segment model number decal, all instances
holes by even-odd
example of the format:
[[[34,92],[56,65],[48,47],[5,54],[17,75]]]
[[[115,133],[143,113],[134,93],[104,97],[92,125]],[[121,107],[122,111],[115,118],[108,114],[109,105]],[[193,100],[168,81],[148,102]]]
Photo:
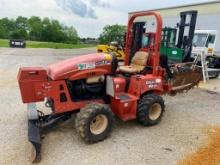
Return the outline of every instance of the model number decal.
[[[148,85],[148,87],[149,89],[156,88],[159,86],[156,84],[152,84]]]
[[[156,88],[157,88],[159,84],[160,84],[162,80],[158,78],[159,79],[151,80],[146,81],[146,85],[147,85],[149,89]]]
[[[105,60],[101,60],[103,61],[99,61],[95,63],[96,66],[103,65],[108,65],[112,62]]]
[[[155,84],[161,83],[163,81],[159,78],[152,80],[148,80],[146,81],[146,85]]]
[[[106,60],[101,60],[103,61],[99,61],[94,63],[84,63],[78,64],[78,70],[93,69],[97,66],[106,65],[107,65],[111,64],[111,62]]]
[[[147,82],[146,80],[146,85],[149,85],[157,83],[154,81],[156,80],[148,80]]]

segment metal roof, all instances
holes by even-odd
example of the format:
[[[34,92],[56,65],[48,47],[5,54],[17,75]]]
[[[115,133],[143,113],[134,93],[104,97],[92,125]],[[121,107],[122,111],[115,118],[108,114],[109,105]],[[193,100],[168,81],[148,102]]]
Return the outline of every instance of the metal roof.
[[[183,5],[177,6],[166,7],[162,8],[158,8],[145,10],[139,11],[130,12],[127,14],[133,14],[139,12],[149,11],[164,10],[173,9],[185,7],[197,6],[202,5],[206,5],[211,4],[220,3],[220,0],[216,0],[212,1],[206,2],[195,3]]]

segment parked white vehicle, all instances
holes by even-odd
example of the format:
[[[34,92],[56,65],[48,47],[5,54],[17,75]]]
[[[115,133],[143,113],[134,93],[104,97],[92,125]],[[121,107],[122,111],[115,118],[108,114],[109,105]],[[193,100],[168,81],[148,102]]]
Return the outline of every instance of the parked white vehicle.
[[[216,44],[218,31],[216,30],[195,30],[195,32],[193,40],[192,57],[193,57],[198,54],[201,54],[203,50],[205,54],[207,56],[213,56],[215,51],[215,46]]]
[[[194,34],[192,51],[191,58],[194,59],[196,58],[198,54],[203,55],[206,60],[206,61],[208,68],[208,74],[210,78],[214,78],[218,77],[219,74],[220,76],[220,56],[217,56],[215,53],[215,46],[216,44],[218,31],[216,30],[195,30],[195,34]]]

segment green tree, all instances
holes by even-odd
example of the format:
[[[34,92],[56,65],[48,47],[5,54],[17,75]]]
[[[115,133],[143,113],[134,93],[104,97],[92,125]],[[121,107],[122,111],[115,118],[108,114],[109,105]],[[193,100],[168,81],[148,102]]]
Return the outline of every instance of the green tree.
[[[37,16],[33,16],[29,19],[25,17],[20,16],[15,19],[4,18],[0,19],[0,38],[10,38],[21,39],[19,38],[34,40],[40,41],[57,42],[70,43],[74,44],[78,42],[79,38],[76,29],[72,26],[70,27],[62,25],[58,20],[50,20],[50,19],[46,17],[42,20],[38,17]]]
[[[0,37],[3,38],[10,38],[10,37],[12,33],[16,28],[16,24],[14,19],[13,19],[4,18],[0,19]]]
[[[16,39],[24,39],[28,38],[28,35],[25,29],[16,29],[18,30],[14,30],[11,34],[11,36],[10,34],[11,38]]]
[[[103,32],[100,34],[99,41],[102,44],[107,44],[112,41],[117,41],[121,44],[123,44],[124,40],[124,36],[126,31],[126,26],[122,25],[121,25],[115,24],[117,25],[108,25],[103,28]]]
[[[52,39],[52,32],[51,34],[52,30],[52,26],[49,18],[47,17],[45,17],[42,22],[42,33],[41,40],[44,41],[51,41]]]
[[[53,38],[52,36],[52,41],[57,42],[65,42],[67,38],[62,30],[62,27],[58,20],[52,20],[51,22],[52,28],[51,30],[52,34]]]
[[[11,38],[19,39],[21,38],[23,39],[27,39],[28,36],[27,32],[28,28],[28,19],[25,17],[20,16],[15,20],[16,28],[13,32],[12,31]]]
[[[7,38],[7,34],[6,29],[2,26],[0,24],[0,38]]]
[[[79,41],[79,37],[76,30],[73,26],[69,27],[65,26],[64,28],[64,32],[67,37],[67,42],[70,43],[75,44]]]
[[[16,22],[16,28],[18,29],[22,29],[27,30],[28,28],[28,19],[26,17],[18,16],[16,19],[15,24]]]
[[[42,32],[42,27],[43,29],[42,24],[42,22],[40,18],[36,16],[31,16],[33,17],[29,18],[28,23],[29,34],[29,38],[32,40],[36,40],[39,41],[41,40]]]

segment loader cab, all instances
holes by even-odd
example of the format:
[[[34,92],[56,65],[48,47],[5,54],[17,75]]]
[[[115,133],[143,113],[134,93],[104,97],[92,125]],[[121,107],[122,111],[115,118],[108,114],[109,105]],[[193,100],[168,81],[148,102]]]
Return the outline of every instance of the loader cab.
[[[163,27],[162,34],[161,48],[160,50],[161,54],[166,56],[168,58],[169,64],[176,63],[181,63],[183,61],[184,55],[184,49],[180,48],[176,46],[177,32],[177,28],[165,27],[164,29]],[[186,37],[185,38],[186,40]]]

